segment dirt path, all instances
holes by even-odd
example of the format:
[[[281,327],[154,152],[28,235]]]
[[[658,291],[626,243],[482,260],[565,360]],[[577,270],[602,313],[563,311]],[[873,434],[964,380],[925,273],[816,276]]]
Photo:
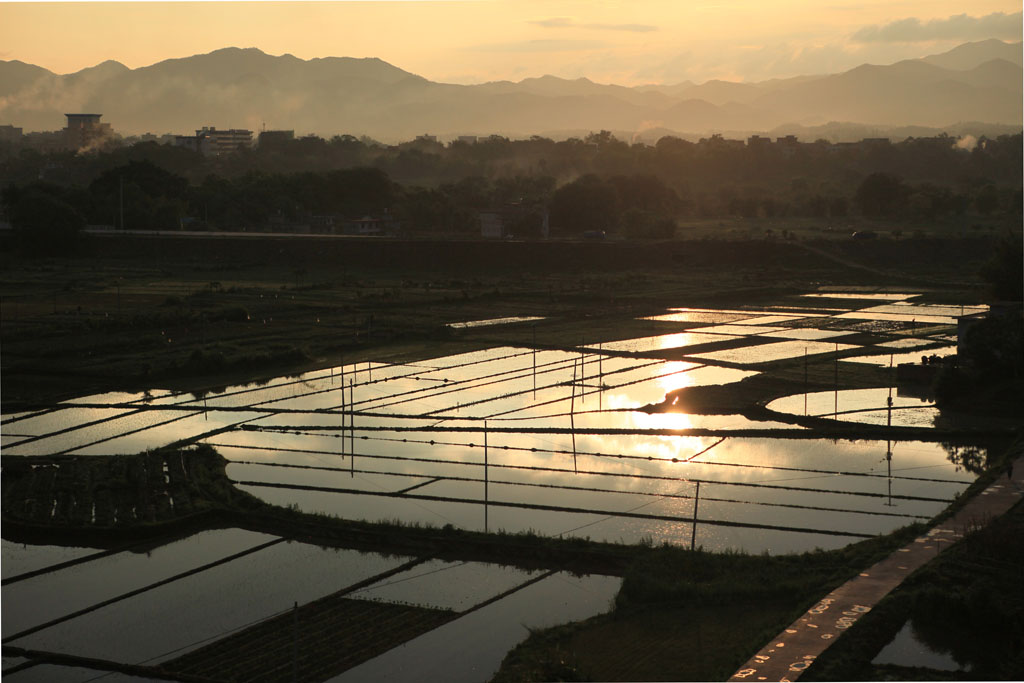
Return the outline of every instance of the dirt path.
[[[1011,477],[1001,477],[972,499],[955,515],[830,593],[766,645],[731,677],[729,681],[793,681],[799,678],[815,659],[864,614],[868,612],[884,597],[903,582],[908,576],[965,535],[1008,511],[1024,494],[1024,448],[1018,444]]]

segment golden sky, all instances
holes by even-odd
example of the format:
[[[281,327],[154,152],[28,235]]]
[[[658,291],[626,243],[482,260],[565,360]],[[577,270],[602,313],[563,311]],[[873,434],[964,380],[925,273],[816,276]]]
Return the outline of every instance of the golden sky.
[[[629,85],[712,79],[751,80],[840,71],[864,63],[885,63],[942,52],[964,42],[989,38],[1021,40],[1021,5],[1019,0],[632,0],[512,0],[397,1],[331,2],[18,2],[0,2],[0,59],[24,61],[66,74],[112,58],[132,68],[230,46],[255,47],[274,55],[289,53],[304,59],[332,56],[375,57],[432,80],[463,83],[553,75]]]

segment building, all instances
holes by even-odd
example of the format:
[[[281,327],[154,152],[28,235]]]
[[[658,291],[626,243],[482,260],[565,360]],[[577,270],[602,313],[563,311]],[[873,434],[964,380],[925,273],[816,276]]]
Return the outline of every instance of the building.
[[[240,147],[252,147],[252,131],[243,129],[237,129],[219,130],[211,126],[205,126],[201,129],[197,130],[195,136],[175,136],[175,145],[200,152],[207,156],[216,155],[237,151]]]
[[[237,151],[240,147],[252,147],[252,131],[243,129],[237,129],[219,130],[214,127],[205,126],[201,129],[196,131],[196,136],[199,140],[200,151],[207,155],[216,155],[224,153]]]
[[[400,222],[396,220],[389,214],[385,212],[385,214],[373,216],[367,215],[360,218],[344,220],[341,224],[342,233],[348,235],[373,236],[393,236],[398,234],[400,230]]]
[[[768,137],[764,137],[757,135],[751,135],[747,140],[747,148],[768,148],[771,144],[771,139]]]
[[[68,123],[62,132],[66,146],[72,149],[80,149],[96,143],[111,135],[112,131],[110,124],[100,122],[101,114],[65,114]]]
[[[468,144],[476,144],[477,140],[477,136],[473,135],[460,135],[457,139],[458,142]]]
[[[505,223],[503,213],[497,210],[481,211],[479,217],[481,228],[481,237],[488,239],[500,239],[505,237]]]
[[[715,150],[728,149],[739,150],[745,148],[746,144],[744,140],[732,139],[726,139],[721,134],[715,133],[709,138],[701,138],[697,144],[699,149],[706,150]]]
[[[550,232],[549,213],[546,207],[516,201],[499,208],[483,210],[478,215],[480,223],[480,234],[483,239],[535,238],[548,239]]]
[[[23,129],[9,124],[4,125],[0,125],[0,143],[16,143],[21,141],[23,137]]]
[[[175,135],[174,138],[174,145],[178,147],[189,149],[196,152],[200,152],[200,138],[197,136]]]

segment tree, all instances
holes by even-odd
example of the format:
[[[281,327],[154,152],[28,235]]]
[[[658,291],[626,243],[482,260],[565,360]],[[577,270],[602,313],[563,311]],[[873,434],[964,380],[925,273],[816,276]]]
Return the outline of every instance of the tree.
[[[905,195],[906,189],[901,179],[893,175],[879,172],[870,174],[862,181],[857,190],[854,199],[863,215],[871,217],[888,217],[897,213],[901,202]]]
[[[130,162],[106,171],[90,184],[89,191],[93,201],[92,216],[99,223],[110,222],[123,228],[142,229],[172,230],[180,227],[180,219],[184,216],[188,192],[188,180],[158,166],[147,160]]]
[[[594,175],[586,175],[557,189],[552,198],[550,209],[550,219],[553,227],[567,233],[579,233],[592,230],[608,231],[614,229],[619,224],[620,206],[615,187]]]
[[[1024,301],[1024,242],[1019,233],[1014,233],[1004,238],[998,246],[992,259],[983,267],[981,274],[991,285],[992,293],[996,300],[1011,301]]]
[[[35,255],[72,255],[80,248],[85,221],[81,213],[61,197],[61,189],[42,183],[37,183],[23,188],[10,186],[3,191],[2,199],[17,241],[24,250]]]

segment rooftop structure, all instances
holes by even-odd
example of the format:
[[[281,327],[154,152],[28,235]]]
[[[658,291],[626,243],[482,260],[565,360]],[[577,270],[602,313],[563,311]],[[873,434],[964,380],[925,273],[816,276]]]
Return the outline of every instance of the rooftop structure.
[[[110,124],[100,122],[101,114],[75,113],[66,113],[67,124],[63,131],[66,145],[71,148],[80,149],[107,137],[112,132]]]

